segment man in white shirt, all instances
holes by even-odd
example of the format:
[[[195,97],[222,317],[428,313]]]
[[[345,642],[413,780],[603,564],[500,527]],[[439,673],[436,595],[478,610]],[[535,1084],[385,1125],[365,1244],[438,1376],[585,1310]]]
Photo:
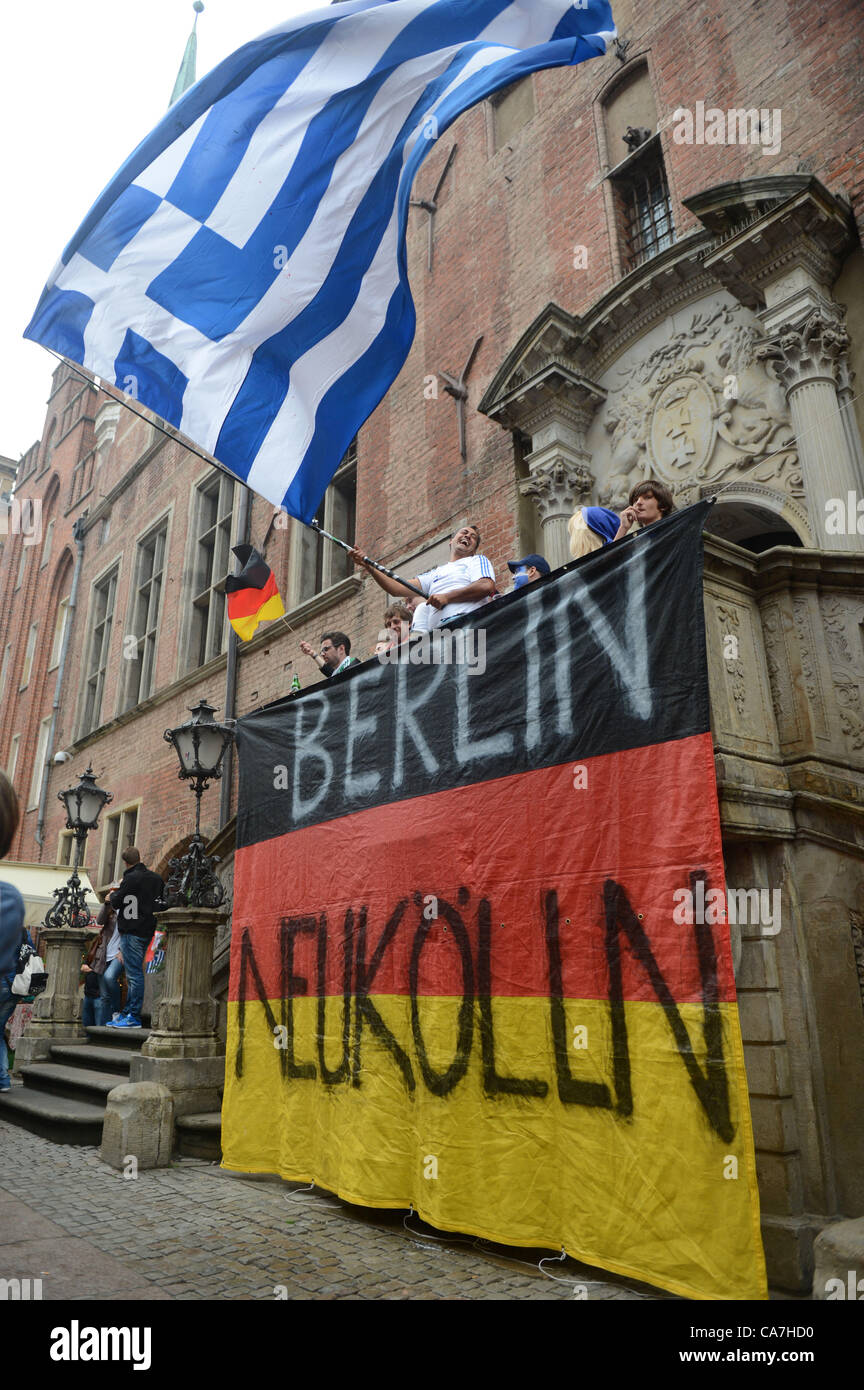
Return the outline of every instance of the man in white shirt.
[[[414,578],[413,583],[426,594],[427,600],[415,609],[412,631],[425,630],[437,627],[457,615],[471,611],[488,601],[495,593],[495,578],[493,569],[487,557],[478,553],[481,532],[474,524],[460,528],[452,537],[450,547],[451,560]],[[411,597],[411,591],[400,582],[366,564],[359,549],[355,547],[351,552],[355,564],[365,567],[382,589],[394,597]]]

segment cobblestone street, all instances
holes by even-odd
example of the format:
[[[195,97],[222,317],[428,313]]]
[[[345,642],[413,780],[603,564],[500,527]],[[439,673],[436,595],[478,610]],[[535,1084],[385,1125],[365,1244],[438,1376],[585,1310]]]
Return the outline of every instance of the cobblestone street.
[[[361,1300],[572,1300],[582,1285],[589,1300],[642,1300],[666,1296],[625,1280],[598,1280],[596,1271],[569,1261],[545,1266],[560,1284],[537,1270],[542,1251],[507,1250],[457,1236],[438,1241],[412,1217],[417,1235],[403,1229],[404,1212],[369,1211],[274,1180],[239,1178],[199,1159],[176,1159],[170,1168],[144,1172],[133,1181],[102,1164],[96,1148],[57,1145],[0,1120],[0,1279],[41,1279],[44,1300],[209,1300],[338,1299]]]

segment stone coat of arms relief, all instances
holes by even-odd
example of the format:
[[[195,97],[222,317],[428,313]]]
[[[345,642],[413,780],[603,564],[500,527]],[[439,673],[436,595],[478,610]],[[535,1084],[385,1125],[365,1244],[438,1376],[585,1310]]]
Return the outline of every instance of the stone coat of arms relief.
[[[634,483],[654,475],[670,486],[679,505],[686,505],[715,487],[735,485],[739,497],[743,489],[787,507],[807,526],[804,508],[794,503],[805,495],[784,389],[775,375],[771,359],[774,351],[742,307],[721,304],[693,313],[689,327],[671,334],[667,341],[631,365],[614,369],[604,382],[609,392],[602,419],[609,441],[610,462],[601,473],[599,500],[602,505],[621,507]]]

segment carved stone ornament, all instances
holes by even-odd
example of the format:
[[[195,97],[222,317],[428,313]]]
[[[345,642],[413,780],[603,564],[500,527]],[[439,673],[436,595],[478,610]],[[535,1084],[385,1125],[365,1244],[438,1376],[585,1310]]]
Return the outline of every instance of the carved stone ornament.
[[[805,599],[798,598],[793,601],[793,618],[798,646],[798,651],[806,693],[815,717],[817,732],[824,736],[828,734],[827,716],[821,675],[817,657],[808,604]]]
[[[745,665],[740,653],[740,613],[734,608],[719,603],[716,607],[716,614],[721,633],[721,641],[725,649],[725,639],[730,635],[735,637],[735,647],[736,655],[723,656],[724,663],[730,682],[732,697],[738,714],[743,715],[746,702],[747,688]]]
[[[862,692],[862,665],[860,643],[850,639],[850,629],[857,626],[860,632],[864,618],[864,606],[859,602],[852,608],[838,598],[825,598],[820,605],[825,638],[842,731],[849,740],[853,751],[860,752],[864,747],[864,696]]]
[[[829,378],[841,384],[841,365],[849,348],[850,339],[842,320],[842,312],[838,307],[836,314],[827,304],[824,309],[814,310],[799,329],[784,330],[767,347],[767,352],[773,356],[777,373],[787,390],[791,390],[811,380]]]
[[[585,497],[589,496],[595,480],[589,468],[560,459],[555,459],[542,464],[532,470],[530,476],[519,483],[520,491],[523,496],[532,498],[537,506],[541,522],[564,515],[569,517]]]
[[[665,481],[674,483],[686,473],[702,474],[713,449],[715,405],[713,396],[707,384],[697,376],[688,374],[664,386],[655,401],[651,421],[650,435],[651,453],[657,473]]]
[[[837,665],[843,667],[853,666],[853,655],[847,639],[846,626],[846,609],[838,599],[826,599],[822,605],[822,615],[826,641],[832,666]]]
[[[834,687],[839,710],[842,730],[850,741],[853,750],[858,751],[864,749],[864,706],[862,706],[861,690],[858,682],[854,680],[845,680],[834,678]]]
[[[604,505],[621,504],[635,483],[653,475],[669,484],[679,506],[692,497],[709,495],[719,483],[745,489],[751,486],[779,503],[805,495],[785,393],[767,357],[776,356],[777,345],[768,345],[752,318],[741,306],[721,303],[693,313],[688,327],[674,331],[662,345],[617,373],[623,384],[611,388],[602,419],[610,440],[611,459],[602,478],[599,500]]]
[[[853,952],[862,1004],[864,1008],[864,912],[850,910],[849,915]]]
[[[792,685],[781,611],[776,604],[765,604],[762,609],[762,624],[765,656],[773,706],[782,742],[798,741],[801,735],[794,690]]]

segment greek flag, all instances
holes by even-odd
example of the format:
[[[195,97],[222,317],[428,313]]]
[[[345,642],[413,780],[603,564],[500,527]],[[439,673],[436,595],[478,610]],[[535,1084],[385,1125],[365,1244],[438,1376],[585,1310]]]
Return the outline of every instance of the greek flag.
[[[308,523],[350,442],[387,391],[408,355],[416,318],[407,277],[405,235],[411,184],[435,141],[464,110],[536,69],[575,64],[604,52],[615,31],[608,0],[348,0],[289,21],[240,49],[184,94],[114,176],[61,256],[25,334],[127,392],[209,452],[260,495]]]

